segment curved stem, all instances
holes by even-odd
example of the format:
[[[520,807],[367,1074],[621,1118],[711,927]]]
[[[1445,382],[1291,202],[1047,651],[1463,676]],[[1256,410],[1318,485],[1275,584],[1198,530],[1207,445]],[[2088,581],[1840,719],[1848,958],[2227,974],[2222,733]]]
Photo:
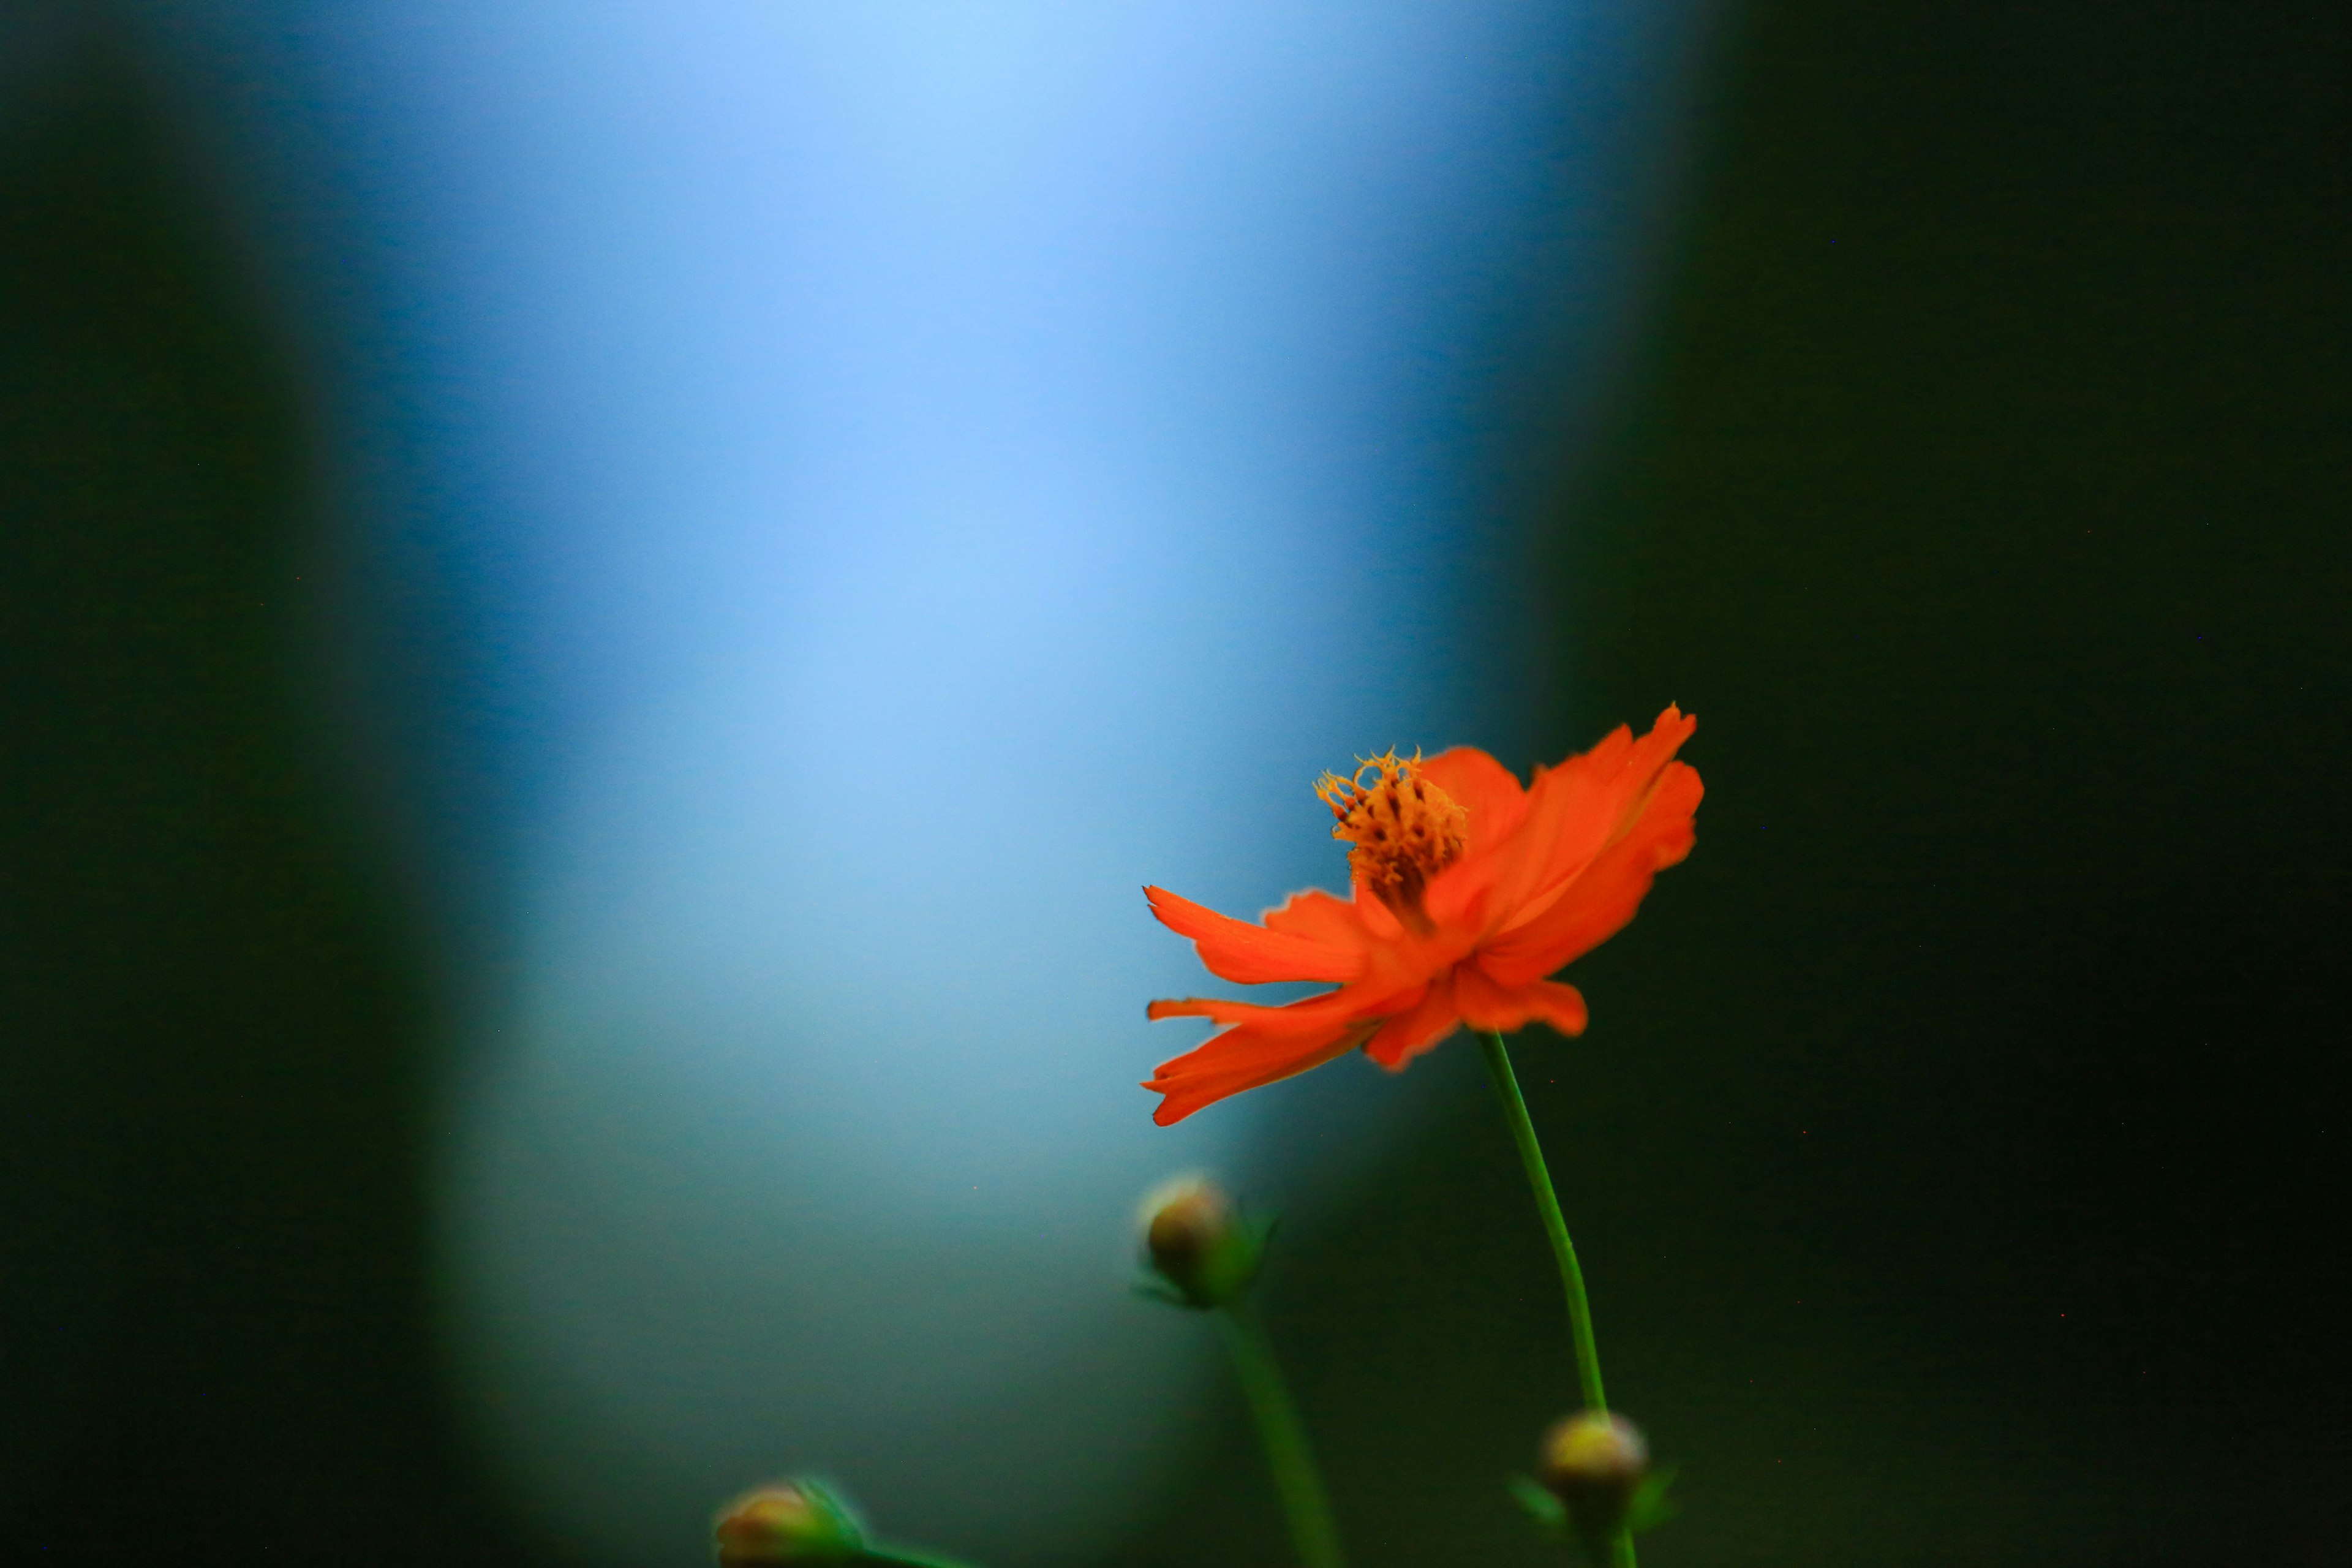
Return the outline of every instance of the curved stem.
[[[1590,1309],[1582,1276],[1534,1129],[1510,1063],[1505,1042],[1499,1033],[1477,1031],[1481,1048],[1528,1177],[1558,1266],[1568,1304],[1580,1393],[1585,1406],[1605,1413],[1606,1401]]]
[[[926,1552],[898,1548],[882,1548],[869,1545],[850,1560],[855,1563],[873,1565],[877,1568],[966,1568],[955,1560]]]
[[[1525,1170],[1559,1272],[1568,1306],[1580,1394],[1586,1408],[1605,1413],[1607,1406],[1590,1306],[1580,1269],[1538,1142],[1510,1062],[1507,1044],[1499,1033],[1483,1030],[1475,1032]],[[1636,1568],[1631,1532],[1620,1527],[1610,1541],[1610,1557],[1614,1568]]]
[[[1285,1510],[1298,1557],[1305,1568],[1342,1568],[1343,1558],[1334,1521],[1300,1416],[1289,1394],[1267,1336],[1249,1298],[1245,1294],[1226,1303],[1220,1311],[1227,1344],[1254,1417]]]

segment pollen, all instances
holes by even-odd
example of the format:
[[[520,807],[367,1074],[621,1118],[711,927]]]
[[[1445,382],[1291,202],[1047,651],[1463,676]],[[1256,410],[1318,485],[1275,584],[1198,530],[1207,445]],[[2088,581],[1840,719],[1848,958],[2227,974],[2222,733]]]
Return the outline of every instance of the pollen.
[[[1465,843],[1468,813],[1421,771],[1421,753],[1402,759],[1393,751],[1360,762],[1352,776],[1326,773],[1315,789],[1337,818],[1333,837],[1352,844],[1349,861],[1352,874],[1410,925],[1423,926],[1423,895],[1428,881],[1461,856]]]

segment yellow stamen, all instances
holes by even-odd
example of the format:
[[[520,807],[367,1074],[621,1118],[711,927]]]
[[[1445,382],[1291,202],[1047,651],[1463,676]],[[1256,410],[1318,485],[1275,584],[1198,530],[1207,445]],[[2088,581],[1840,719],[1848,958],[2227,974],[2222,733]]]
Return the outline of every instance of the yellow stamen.
[[[1427,882],[1460,857],[1465,842],[1467,812],[1422,773],[1420,752],[1406,760],[1392,751],[1361,761],[1352,776],[1327,773],[1315,787],[1338,819],[1332,837],[1351,843],[1350,870],[1412,928],[1427,930],[1423,897]]]

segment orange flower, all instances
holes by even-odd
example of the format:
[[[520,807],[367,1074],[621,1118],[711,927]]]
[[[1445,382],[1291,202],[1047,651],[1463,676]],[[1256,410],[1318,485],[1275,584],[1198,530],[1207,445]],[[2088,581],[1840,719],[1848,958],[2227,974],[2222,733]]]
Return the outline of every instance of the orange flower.
[[[1571,1037],[1584,1030],[1588,1010],[1576,988],[1545,978],[1626,925],[1658,872],[1688,854],[1703,786],[1694,769],[1672,759],[1696,722],[1671,705],[1641,740],[1622,726],[1591,751],[1538,774],[1528,789],[1485,751],[1459,747],[1425,760],[1388,754],[1364,763],[1351,778],[1328,773],[1317,788],[1339,819],[1333,837],[1350,843],[1351,900],[1314,889],[1296,894],[1255,924],[1231,919],[1154,886],[1145,889],[1155,916],[1193,943],[1209,971],[1232,982],[1329,981],[1339,989],[1279,1007],[1202,998],[1151,1002],[1150,1017],[1202,1016],[1227,1026],[1195,1050],[1162,1064],[1143,1086],[1163,1096],[1153,1120],[1168,1125],[1220,1099],[1302,1072],[1359,1047],[1391,1071],[1437,1045],[1462,1025],[1506,1032],[1538,1019]]]

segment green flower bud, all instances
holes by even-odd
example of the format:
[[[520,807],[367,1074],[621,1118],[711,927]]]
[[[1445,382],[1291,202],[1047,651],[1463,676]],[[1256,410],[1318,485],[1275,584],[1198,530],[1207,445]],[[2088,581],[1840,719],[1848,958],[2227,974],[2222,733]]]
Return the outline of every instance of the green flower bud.
[[[862,1531],[848,1510],[818,1483],[803,1479],[761,1487],[736,1500],[717,1520],[714,1526],[719,1563],[725,1568],[767,1568],[771,1565],[843,1563],[860,1555],[866,1548]]]
[[[1263,1261],[1264,1230],[1240,1216],[1226,1193],[1202,1176],[1188,1173],[1167,1181],[1147,1196],[1140,1212],[1147,1266],[1188,1305],[1203,1310],[1222,1306],[1238,1297],[1255,1280]]]
[[[1607,1534],[1625,1521],[1628,1508],[1649,1464],[1646,1444],[1638,1429],[1621,1416],[1586,1409],[1561,1421],[1549,1431],[1542,1441],[1538,1473],[1544,1486],[1563,1503],[1575,1528],[1589,1535]]]

